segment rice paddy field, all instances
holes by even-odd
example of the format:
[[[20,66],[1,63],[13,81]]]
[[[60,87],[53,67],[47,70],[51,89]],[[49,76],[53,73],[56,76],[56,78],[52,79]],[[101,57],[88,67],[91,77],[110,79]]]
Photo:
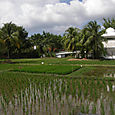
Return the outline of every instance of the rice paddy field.
[[[18,59],[4,60],[0,60],[0,115],[115,115],[115,60],[96,60],[68,61],[68,58],[59,59],[55,58],[45,58],[41,59]]]

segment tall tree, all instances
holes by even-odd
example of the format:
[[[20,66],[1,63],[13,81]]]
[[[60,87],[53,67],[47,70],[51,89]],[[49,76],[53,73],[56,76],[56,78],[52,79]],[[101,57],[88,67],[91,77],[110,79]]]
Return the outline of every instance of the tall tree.
[[[7,49],[8,58],[10,58],[10,54],[11,48],[12,46],[16,46],[18,49],[20,47],[18,38],[19,36],[19,35],[18,31],[14,31],[15,29],[15,25],[13,24],[12,26],[12,23],[6,23],[8,24],[4,24],[4,26],[0,31],[0,37],[4,43]]]
[[[81,55],[82,58],[87,57],[87,55],[90,50],[90,46],[85,44],[88,39],[89,35],[88,34],[89,32],[85,29],[83,28],[81,31],[80,39],[79,44],[81,44],[81,49],[80,47]]]
[[[48,50],[49,48],[51,52],[55,52],[57,48],[58,50],[62,49],[62,43],[61,38],[63,38],[59,35],[55,35],[51,33],[47,32],[46,34],[44,31],[42,35],[44,39],[44,45]]]
[[[101,30],[101,26],[96,23],[98,22],[94,21],[90,21],[86,26],[85,28],[84,28],[87,34],[87,39],[85,43],[84,44],[85,47],[88,47],[89,45],[90,50],[88,51],[92,51],[93,55],[93,58],[98,58],[102,55],[105,54],[104,46],[102,42],[106,40],[102,37],[100,36],[103,34],[103,30]]]
[[[66,49],[69,51],[77,51],[75,50],[80,49],[81,45],[79,41],[80,41],[80,29],[71,27],[67,29],[64,34],[64,39],[65,43],[64,41],[65,50]]]
[[[5,48],[4,40],[0,38],[0,58],[3,56],[6,51],[6,46]]]
[[[0,37],[4,42],[6,49],[7,47],[7,53],[9,59],[11,55],[19,50],[23,45],[23,42],[25,45],[26,38],[28,34],[27,33],[23,27],[19,26],[16,25],[11,22],[9,23],[4,24],[4,25],[0,30]]]
[[[39,57],[39,54],[40,56],[43,52],[43,39],[42,35],[38,33],[39,34],[35,34],[30,37],[29,36],[30,43],[31,41],[31,45],[32,47],[36,46],[36,49],[33,49],[33,54],[35,57]]]

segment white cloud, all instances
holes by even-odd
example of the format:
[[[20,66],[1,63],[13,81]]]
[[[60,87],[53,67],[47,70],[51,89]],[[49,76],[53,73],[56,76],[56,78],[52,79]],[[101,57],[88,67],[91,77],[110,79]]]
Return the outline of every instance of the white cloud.
[[[114,10],[115,4],[115,0],[84,0],[84,6],[86,9],[87,14],[88,12],[88,16],[96,17],[100,17],[114,15],[115,16]]]
[[[79,2],[78,0],[74,0],[69,3],[71,4],[61,3],[60,4],[59,0],[1,0],[0,3],[0,25],[1,27],[2,23],[10,22],[11,21],[19,25],[21,25],[25,27],[30,33],[38,32],[42,32],[44,30],[49,31],[55,33],[62,33],[70,26],[79,26],[84,24],[82,23],[86,23],[89,20],[98,19],[102,19],[103,17],[107,18],[111,16],[115,17],[114,9],[115,5],[115,0],[83,0],[83,2]]]

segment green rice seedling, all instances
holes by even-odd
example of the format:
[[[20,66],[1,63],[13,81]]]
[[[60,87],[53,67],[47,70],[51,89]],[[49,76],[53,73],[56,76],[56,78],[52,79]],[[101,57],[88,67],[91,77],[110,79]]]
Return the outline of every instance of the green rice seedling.
[[[12,115],[15,115],[15,111],[13,109],[12,111]]]
[[[28,99],[26,95],[26,107],[27,109],[29,105],[28,104]]]
[[[55,93],[53,91],[52,95],[53,99],[53,103],[54,105],[55,97]]]
[[[59,114],[60,115],[62,115],[60,111]]]
[[[106,83],[104,79],[103,81],[103,87],[106,92]]]
[[[58,111],[58,104],[56,104],[56,108]]]
[[[1,101],[1,105],[4,112],[5,115],[6,113],[6,109],[5,104],[2,98]]]
[[[36,94],[34,94],[34,104],[36,104]]]
[[[84,91],[84,97],[87,98],[88,94],[88,90],[89,90],[87,85],[86,84]]]
[[[76,87],[75,82],[72,78],[72,96],[75,97],[76,93]]]
[[[96,114],[96,106],[94,105],[92,109],[92,114]]]
[[[21,104],[21,91],[19,94],[20,106]]]
[[[80,86],[78,89],[78,98],[80,98],[82,93],[82,90]]]
[[[66,84],[62,83],[61,90],[62,94],[64,95],[66,88],[65,89],[65,85]]]
[[[75,86],[72,90],[72,98],[73,96],[72,100],[76,95],[76,89]]]
[[[88,85],[89,84],[89,80],[87,78],[86,80],[86,84]]]
[[[112,92],[112,85],[111,81],[108,81],[109,89],[110,87],[110,92]]]
[[[33,107],[34,111],[34,114],[36,114],[36,105],[34,103],[34,109]]]
[[[101,115],[105,115],[104,106],[102,102],[101,103]]]
[[[70,110],[69,115],[72,115],[71,111]]]
[[[7,107],[9,105],[9,101],[7,96],[4,94],[3,97],[4,101]]]
[[[72,110],[72,115],[76,114],[75,113],[74,107]]]
[[[23,100],[23,114],[25,114],[25,104]]]
[[[94,102],[96,102],[98,98],[97,88],[95,86],[94,91]]]
[[[30,105],[30,114],[32,115],[32,102]]]
[[[80,109],[81,113],[85,113],[85,108],[83,104],[81,106],[81,111]]]
[[[111,100],[110,105],[110,113],[111,115],[115,115],[114,105]]]
[[[13,98],[12,101],[13,109],[15,109],[15,98]]]
[[[100,89],[101,88],[100,85],[101,84],[98,78],[97,80],[97,85]]]
[[[92,100],[93,96],[93,88],[90,88],[90,100]],[[91,85],[91,87],[92,87],[92,86]]]
[[[87,104],[86,107],[86,112],[88,115],[89,111],[89,104]]]
[[[48,111],[48,106],[46,104],[45,108],[46,106],[46,111]]]
[[[49,94],[47,89],[46,94],[47,99],[49,99]]]
[[[59,99],[61,102],[62,96],[62,95],[59,91]]]
[[[26,114],[27,115],[29,115],[29,112],[27,107]]]

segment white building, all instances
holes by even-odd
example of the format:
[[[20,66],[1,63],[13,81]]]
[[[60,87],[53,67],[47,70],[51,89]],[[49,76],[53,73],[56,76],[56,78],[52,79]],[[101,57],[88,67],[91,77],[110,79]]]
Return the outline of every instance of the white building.
[[[106,48],[107,54],[104,58],[107,59],[115,59],[115,29],[111,28],[108,28],[106,31],[106,33],[102,35],[103,37],[107,38],[107,42],[103,42],[104,46],[105,50]]]
[[[56,57],[59,58],[63,58],[67,56],[72,54],[76,54],[76,52],[68,52],[64,51],[62,52],[56,53]]]

